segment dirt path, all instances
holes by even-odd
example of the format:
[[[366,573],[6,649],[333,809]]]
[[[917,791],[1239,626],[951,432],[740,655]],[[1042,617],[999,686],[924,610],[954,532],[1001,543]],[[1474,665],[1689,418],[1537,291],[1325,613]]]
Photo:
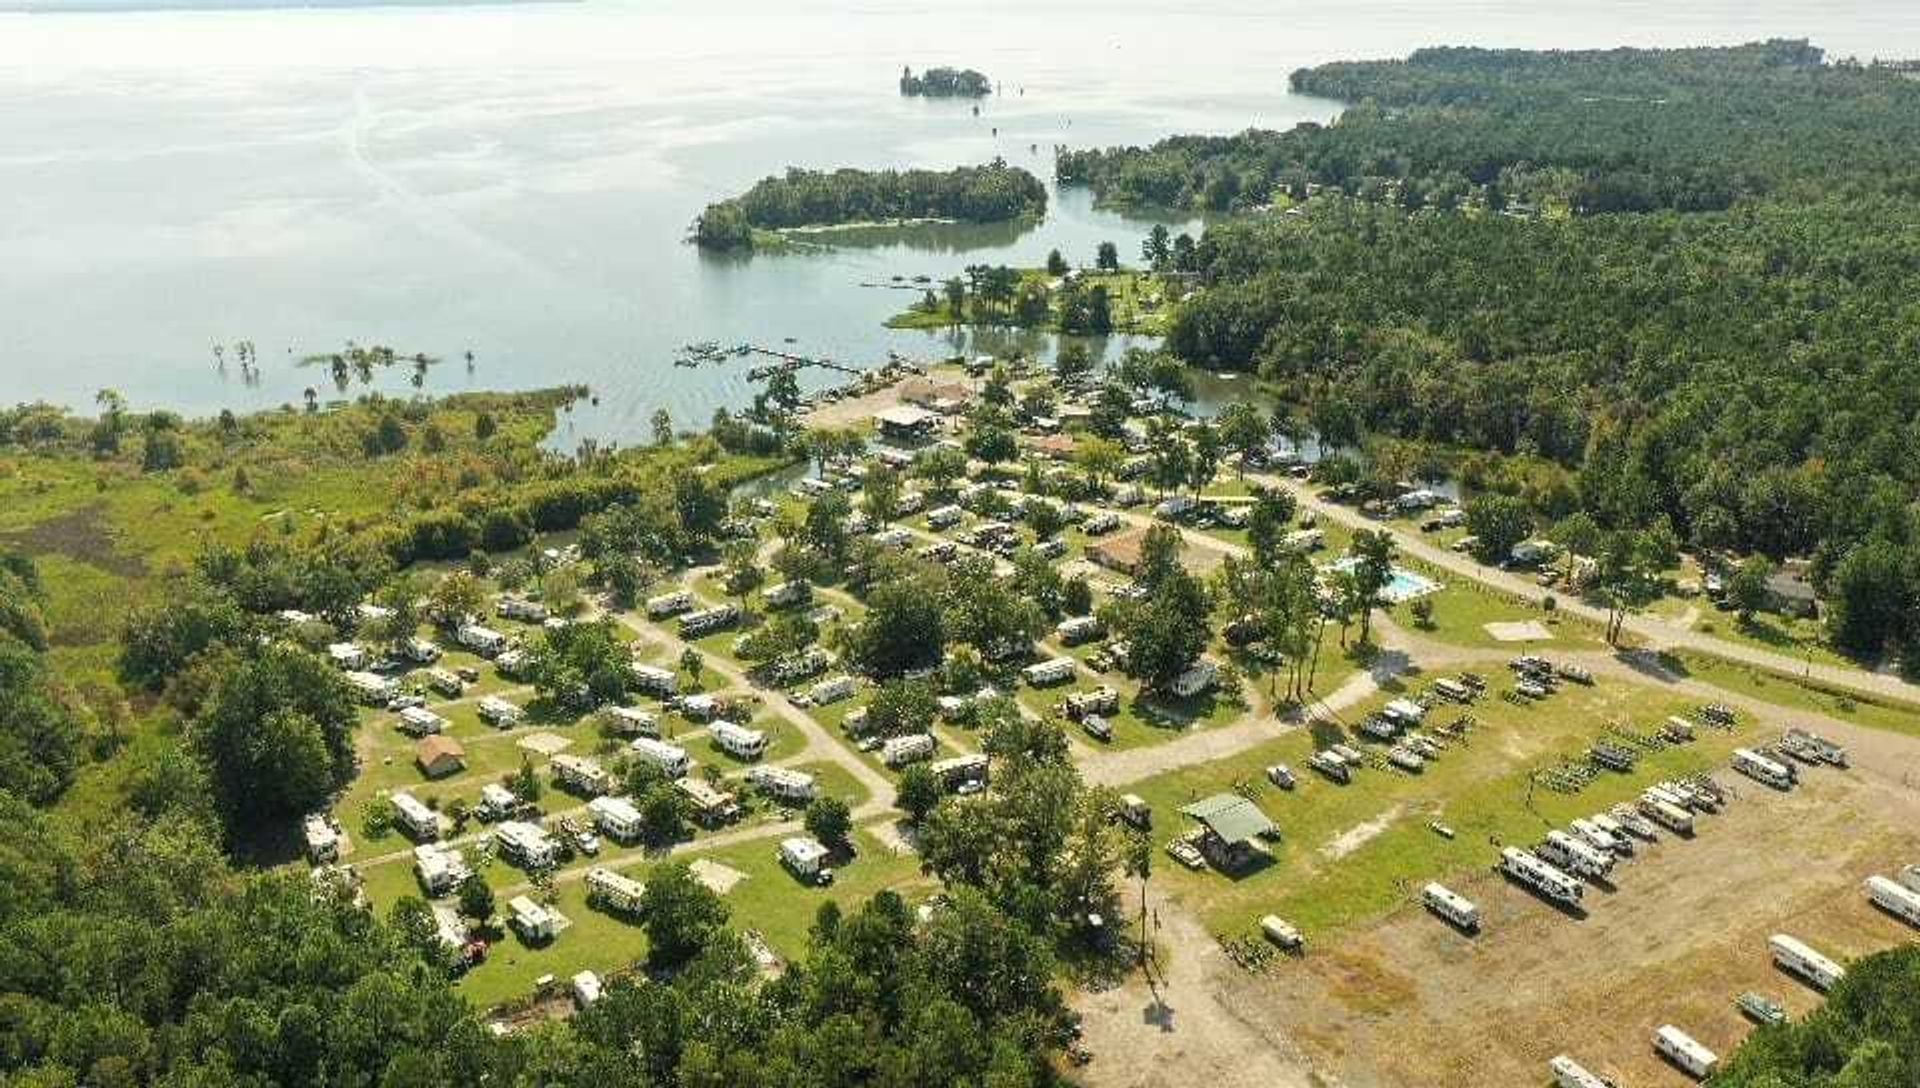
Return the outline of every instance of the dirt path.
[[[1312,1074],[1307,1058],[1256,1002],[1247,1001],[1249,976],[1226,959],[1220,947],[1200,923],[1175,902],[1150,893],[1150,916],[1156,920],[1155,944],[1163,950],[1146,972],[1136,971],[1114,989],[1082,994],[1076,1006],[1083,1016],[1084,1042],[1096,1057],[1079,1078],[1093,1088],[1307,1088],[1328,1083]]]

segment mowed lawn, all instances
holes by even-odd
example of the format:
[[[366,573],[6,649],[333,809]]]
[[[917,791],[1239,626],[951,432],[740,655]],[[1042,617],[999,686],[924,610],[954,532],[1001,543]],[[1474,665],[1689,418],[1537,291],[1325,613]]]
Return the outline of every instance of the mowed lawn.
[[[1270,864],[1236,878],[1212,870],[1188,871],[1163,852],[1156,852],[1153,882],[1194,908],[1215,932],[1248,932],[1266,913],[1277,913],[1319,935],[1383,915],[1409,899],[1419,884],[1492,865],[1501,844],[1530,844],[1552,828],[1634,797],[1648,782],[1721,764],[1730,748],[1751,739],[1750,728],[1729,733],[1703,729],[1697,742],[1642,755],[1633,774],[1604,773],[1578,794],[1563,794],[1530,784],[1530,771],[1577,756],[1612,723],[1628,724],[1645,733],[1666,716],[1691,708],[1685,700],[1644,688],[1604,683],[1594,688],[1567,687],[1544,703],[1518,707],[1492,696],[1467,709],[1480,724],[1418,775],[1368,768],[1342,787],[1306,769],[1317,731],[1323,744],[1342,738],[1322,725],[1298,730],[1232,758],[1167,773],[1128,787],[1153,805],[1156,848],[1193,825],[1177,809],[1198,798],[1238,789],[1250,792],[1282,831]],[[1290,764],[1301,781],[1290,793],[1268,785],[1262,771],[1275,761]],[[1464,709],[1445,705],[1430,713],[1429,724],[1453,721]],[[1355,723],[1391,696],[1384,694],[1346,716]],[[1425,826],[1437,818],[1458,832],[1450,841]],[[1344,741],[1363,750],[1381,747],[1349,736]]]

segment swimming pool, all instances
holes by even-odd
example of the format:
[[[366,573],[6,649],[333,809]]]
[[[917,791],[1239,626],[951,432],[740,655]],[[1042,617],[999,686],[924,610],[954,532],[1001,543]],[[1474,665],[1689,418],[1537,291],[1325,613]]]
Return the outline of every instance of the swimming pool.
[[[1391,568],[1389,580],[1380,597],[1390,604],[1401,604],[1436,592],[1441,588],[1440,584],[1417,573],[1396,566]],[[1358,558],[1347,556],[1329,565],[1330,570],[1341,572],[1349,571],[1358,564]]]

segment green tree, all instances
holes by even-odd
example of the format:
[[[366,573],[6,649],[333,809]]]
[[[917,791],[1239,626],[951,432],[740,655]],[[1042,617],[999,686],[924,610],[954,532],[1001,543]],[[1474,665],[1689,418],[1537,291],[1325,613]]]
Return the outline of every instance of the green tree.
[[[1385,530],[1376,531],[1360,530],[1354,536],[1350,552],[1357,561],[1352,568],[1361,627],[1361,641],[1363,645],[1371,643],[1371,613],[1381,602],[1381,594],[1392,579],[1397,549],[1393,535]]]
[[[1727,598],[1737,611],[1741,623],[1750,623],[1755,613],[1765,609],[1770,599],[1769,580],[1774,574],[1772,564],[1763,556],[1756,555],[1748,558],[1737,567],[1727,583]]]
[[[807,807],[803,820],[804,828],[813,836],[831,849],[839,851],[849,848],[852,823],[850,808],[844,800],[834,796],[822,795],[813,800]]]
[[[1498,494],[1483,494],[1476,497],[1466,505],[1467,530],[1476,539],[1473,548],[1475,556],[1485,563],[1494,564],[1505,562],[1514,547],[1529,537],[1533,528],[1532,515],[1526,503],[1519,498]]]
[[[1096,267],[1104,271],[1117,271],[1119,267],[1118,246],[1110,241],[1102,241],[1098,247],[1096,259]]]
[[[875,734],[886,737],[925,733],[930,731],[939,713],[936,693],[925,680],[896,678],[885,681],[878,688],[868,706],[868,726]]]
[[[458,908],[460,915],[477,923],[484,923],[493,916],[495,908],[495,897],[491,888],[480,874],[472,873],[458,887]]]
[[[685,966],[720,938],[729,913],[723,901],[693,875],[685,862],[670,861],[649,872],[639,911],[649,940],[648,963],[654,970],[670,971]]]
[[[901,774],[896,785],[896,805],[907,815],[910,822],[918,824],[925,820],[927,816],[943,799],[945,792],[939,780],[925,764],[911,764]]]

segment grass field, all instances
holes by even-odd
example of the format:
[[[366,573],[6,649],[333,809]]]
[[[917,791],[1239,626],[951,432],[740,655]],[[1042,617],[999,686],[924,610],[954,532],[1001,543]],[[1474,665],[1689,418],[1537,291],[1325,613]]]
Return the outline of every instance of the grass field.
[[[1216,932],[1244,932],[1266,913],[1279,913],[1318,937],[1378,916],[1405,902],[1418,883],[1489,865],[1497,855],[1496,842],[1530,842],[1551,827],[1631,797],[1648,781],[1712,765],[1737,742],[1734,736],[1710,731],[1694,744],[1644,756],[1632,775],[1607,774],[1573,796],[1529,787],[1529,770],[1578,753],[1610,722],[1646,724],[1686,708],[1686,700],[1637,687],[1604,684],[1593,689],[1569,688],[1541,705],[1515,706],[1495,698],[1484,699],[1470,711],[1479,722],[1465,746],[1453,745],[1420,775],[1368,768],[1343,788],[1304,770],[1320,728],[1298,730],[1230,759],[1171,772],[1131,786],[1154,807],[1156,844],[1186,828],[1179,806],[1218,792],[1247,789],[1283,831],[1270,865],[1234,879],[1211,869],[1189,872],[1163,854],[1156,854],[1154,882],[1182,899]],[[1303,781],[1290,793],[1268,786],[1261,771],[1272,762],[1288,762]],[[1458,832],[1450,841],[1426,828],[1428,819],[1440,819]],[[1347,717],[1355,721],[1388,697],[1384,694]],[[1445,708],[1433,712],[1441,722],[1458,714]]]

